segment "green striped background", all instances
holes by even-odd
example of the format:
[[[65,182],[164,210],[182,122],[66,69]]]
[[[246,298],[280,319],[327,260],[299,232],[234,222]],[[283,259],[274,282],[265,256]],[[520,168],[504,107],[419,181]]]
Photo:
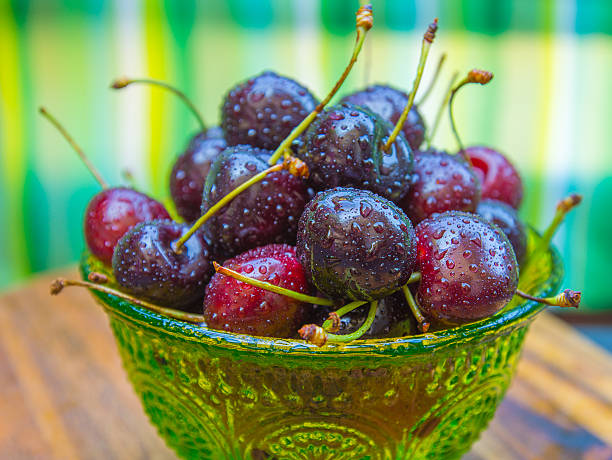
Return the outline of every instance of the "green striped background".
[[[66,125],[110,183],[121,183],[121,171],[129,168],[141,188],[161,198],[167,197],[167,175],[172,162],[198,125],[180,103],[159,90],[137,87],[114,93],[107,86],[119,75],[150,76],[174,82],[192,96],[211,125],[217,122],[221,96],[234,83],[267,68],[295,77],[322,96],[343,68],[351,48],[356,1],[272,0],[208,1],[66,0],[0,1],[0,289],[15,284],[35,272],[74,262],[83,246],[81,225],[83,210],[97,186],[61,138],[36,112],[38,105],[45,105]],[[581,191],[586,203],[571,216],[556,240],[568,264],[567,286],[584,290],[587,309],[612,308],[607,291],[612,254],[612,83],[612,4],[605,0],[527,0],[374,1],[375,23],[363,55],[343,91],[364,85],[364,81],[382,81],[408,88],[414,76],[420,34],[433,17],[440,17],[440,30],[429,68],[443,50],[449,53],[447,72],[479,66],[493,71],[496,77],[488,87],[469,87],[456,101],[457,116],[465,142],[491,144],[507,152],[522,172],[528,187],[522,216],[540,228],[548,221],[558,198],[570,191]],[[442,147],[455,148],[445,119],[436,142]],[[435,94],[422,109],[430,120],[441,95]]]

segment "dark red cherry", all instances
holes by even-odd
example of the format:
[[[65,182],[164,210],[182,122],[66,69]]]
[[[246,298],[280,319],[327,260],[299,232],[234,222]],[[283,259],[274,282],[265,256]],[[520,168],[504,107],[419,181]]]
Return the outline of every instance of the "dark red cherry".
[[[274,150],[305,117],[317,106],[318,102],[307,89],[293,80],[268,71],[232,88],[226,96],[221,111],[221,123],[228,145],[248,144],[265,149]]]
[[[113,273],[118,283],[126,292],[160,305],[180,309],[190,308],[195,302],[201,302],[213,268],[209,258],[208,246],[201,232],[197,232],[187,240],[178,254],[171,246],[190,228],[187,224],[176,223],[168,220],[140,223],[124,235],[116,246],[113,257]]]
[[[204,303],[204,313],[207,325],[211,328],[260,336],[279,337],[293,337],[303,321],[309,305],[294,299],[258,288],[217,272],[212,278],[207,288]],[[310,293],[304,271],[295,254],[295,248],[288,245],[272,244],[250,250],[224,262],[224,266],[252,278],[306,294]]]
[[[474,212],[480,200],[480,184],[471,167],[458,156],[449,154],[441,151],[430,150],[425,152],[419,151],[415,152],[415,169],[410,190],[399,204],[411,220],[415,224],[434,214],[452,210]]]
[[[418,290],[418,296],[424,316],[449,324],[459,324],[478,320],[492,315],[500,310],[512,299],[518,284],[518,265],[512,246],[503,232],[480,216],[463,212],[451,211],[423,220],[416,228],[418,242],[417,265],[421,273],[421,279]]]
[[[307,197],[307,189],[304,181],[283,170],[271,173],[261,181],[241,193],[206,222],[203,228],[214,249],[214,254],[223,259],[256,247],[272,243],[289,243],[294,244],[298,220],[303,211]],[[202,205],[202,214],[226,195],[255,175],[269,168],[268,162],[271,152],[245,145],[227,147],[211,166],[211,170],[204,189]]]
[[[310,171],[309,184],[317,191],[329,189],[337,186],[362,188],[370,190],[393,201],[399,201],[408,190],[413,170],[413,154],[403,135],[400,134],[387,153],[383,152],[383,146],[393,130],[393,126],[378,116],[366,109],[349,104],[343,104],[331,108],[317,116],[304,135],[304,139],[298,147],[297,157],[306,163]]]
[[[482,146],[473,146],[465,149],[467,155],[473,164],[474,170],[479,177],[481,184],[482,194],[482,198],[488,198],[505,202],[517,209],[521,202],[523,195],[523,186],[521,178],[515,168],[505,156],[496,150]]]
[[[480,202],[476,212],[490,222],[497,225],[506,234],[513,248],[519,264],[524,260],[527,244],[527,239],[526,228],[524,224],[520,219],[516,210],[506,203],[500,201],[487,199]]]
[[[361,339],[384,338],[398,337],[417,334],[418,332],[415,321],[405,300],[402,292],[397,292],[389,296],[379,300],[378,306],[374,320],[369,329],[360,337]],[[369,306],[366,304],[344,315],[340,319],[340,325],[339,330],[335,333],[344,335],[352,333],[359,329],[367,317]],[[312,323],[320,325],[329,318],[329,313],[335,310],[335,307],[313,306],[313,312],[306,322]]]
[[[200,132],[192,138],[185,152],[177,158],[170,176],[170,191],[178,214],[188,222],[192,222],[199,218],[204,185],[212,162],[227,145],[219,128],[211,128],[205,133]]]
[[[392,87],[385,85],[373,85],[344,97],[341,102],[345,102],[360,106],[365,108],[376,114],[393,125],[395,125],[400,117],[408,101],[408,94]],[[417,105],[413,105],[403,126],[402,131],[411,148],[416,151],[421,145],[425,136],[425,126],[424,121],[416,106]]]
[[[169,214],[162,204],[144,194],[129,188],[116,187],[104,189],[94,196],[87,206],[84,223],[84,232],[88,248],[92,254],[108,265],[112,263],[113,251],[120,238],[130,229],[139,223],[156,219],[170,219]]]
[[[402,211],[392,202],[369,191],[346,188],[338,188],[318,193],[306,207],[300,219],[298,229],[297,254],[305,269],[309,280],[322,292],[334,299],[375,300],[388,296],[408,281],[414,267],[416,246],[414,230],[411,223]]]

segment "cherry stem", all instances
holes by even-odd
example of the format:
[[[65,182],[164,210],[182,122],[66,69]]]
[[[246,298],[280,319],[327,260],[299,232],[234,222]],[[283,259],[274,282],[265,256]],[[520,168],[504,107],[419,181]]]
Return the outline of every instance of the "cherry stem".
[[[431,81],[428,87],[423,95],[419,100],[418,105],[422,105],[427,98],[428,98],[436,84],[439,77],[441,73],[441,70],[445,61],[447,57],[447,53],[443,53],[440,57],[438,63]]]
[[[429,51],[438,27],[438,20],[436,17],[433,23],[428,26],[428,28],[423,37],[420,57],[417,69],[417,73],[413,83],[413,88],[409,95],[408,101],[390,136],[383,147],[383,152],[387,152],[395,141],[401,130],[413,105],[414,101],[422,76]]]
[[[459,136],[454,119],[453,112],[453,104],[455,96],[460,88],[470,83],[477,83],[484,85],[490,82],[493,77],[492,73],[487,71],[476,69],[469,71],[467,76],[458,83],[451,91],[449,102],[449,114],[452,131],[457,141],[459,149],[459,153],[471,166],[471,161],[465,152],[463,144]]]
[[[360,7],[356,14],[356,29],[357,35],[355,44],[351,58],[343,73],[330,92],[304,120],[297,126],[290,133],[281,143],[273,153],[269,160],[269,165],[274,165],[283,154],[288,151],[293,141],[301,135],[330,101],[342,85],[350,72],[360,53],[367,33],[373,25],[372,6],[368,4]]]
[[[420,272],[413,272],[408,280],[406,284],[411,284],[420,281],[422,276]]]
[[[449,82],[448,88],[436,114],[434,122],[429,132],[427,139],[427,149],[430,149],[432,144],[433,139],[436,133],[444,111],[448,104],[450,99],[453,86],[459,74],[458,72],[454,72]]]
[[[213,262],[213,264],[215,271],[222,274],[238,280],[245,283],[262,289],[267,291],[272,292],[286,296],[302,302],[326,306],[333,306],[333,300],[307,295],[263,281],[258,280],[244,275],[226,267],[222,266],[216,262]]]
[[[50,290],[51,295],[58,295],[65,287],[74,286],[82,287],[91,289],[118,297],[146,308],[154,312],[182,321],[199,324],[206,322],[203,315],[189,313],[174,309],[159,306],[136,298],[119,291],[106,286],[86,281],[76,280],[69,280],[62,278],[58,278],[51,283]]]
[[[130,170],[125,168],[122,172],[122,176],[124,180],[128,183],[129,186],[135,189],[136,181],[134,176]]]
[[[416,300],[407,285],[404,285],[402,288],[405,298],[419,326],[419,329],[424,333],[428,331],[430,324],[421,312],[420,308]]]
[[[366,319],[359,329],[350,334],[340,335],[326,332],[322,327],[312,324],[304,325],[298,332],[303,339],[320,347],[324,346],[327,343],[347,343],[358,339],[369,330],[374,320],[378,306],[378,301],[374,301],[370,303],[370,307]]]
[[[551,306],[579,308],[581,299],[581,292],[567,289],[555,296],[540,298],[532,296],[517,289],[516,294],[521,297],[530,300],[543,304]]]
[[[580,204],[582,200],[582,196],[578,194],[571,194],[557,203],[555,215],[539,241],[521,270],[521,271],[525,273],[534,260],[538,260],[541,254],[547,250],[550,245],[553,238],[560,225],[563,221],[567,213]]]
[[[308,167],[300,160],[293,157],[286,157],[282,163],[273,166],[257,174],[237,187],[222,198],[202,215],[182,237],[173,244],[173,249],[176,253],[180,253],[183,245],[196,231],[220,209],[228,204],[237,196],[245,190],[261,181],[268,175],[274,172],[285,170],[298,177],[308,177]]]
[[[327,332],[337,332],[338,329],[335,323],[335,317],[337,317],[338,322],[340,317],[346,314],[367,303],[367,301],[354,301],[347,304],[335,311],[330,314],[330,318],[324,321],[322,328]]]
[[[82,161],[103,189],[107,189],[109,187],[97,170],[89,160],[80,147],[73,139],[55,117],[52,116],[46,109],[47,108],[41,106],[38,111],[53,124],[73,148]]]
[[[200,113],[190,99],[181,91],[175,87],[165,82],[153,79],[146,78],[132,79],[126,77],[122,77],[112,82],[111,88],[116,89],[121,89],[126,87],[131,84],[148,84],[158,86],[170,91],[179,97],[186,105],[196,118],[201,127],[203,133],[206,131],[206,126]]]

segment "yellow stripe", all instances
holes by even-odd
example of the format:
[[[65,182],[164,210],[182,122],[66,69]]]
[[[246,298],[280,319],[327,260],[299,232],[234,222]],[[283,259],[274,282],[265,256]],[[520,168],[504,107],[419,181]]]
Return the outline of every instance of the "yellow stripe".
[[[168,157],[163,148],[167,145],[168,131],[171,127],[170,122],[171,118],[167,112],[167,102],[168,95],[158,89],[153,89],[150,94],[149,107],[149,144],[148,155],[145,159],[149,166],[151,190],[151,194],[160,199],[167,195],[167,183],[165,163],[164,159]],[[165,44],[166,31],[164,25],[164,15],[162,2],[145,2],[145,33],[146,65],[148,76],[162,80],[167,80],[166,66],[167,58]]]
[[[21,66],[17,36],[18,30],[7,2],[0,2],[0,55],[2,62],[2,69],[0,73],[0,113],[2,117],[0,125],[0,150],[3,163],[5,195],[8,199],[8,206],[3,212],[3,221],[10,224],[5,227],[9,234],[4,236],[11,244],[2,244],[9,252],[8,259],[13,266],[13,276],[19,276],[29,273],[23,219],[23,193],[26,165],[26,154],[24,146],[25,133],[24,128],[24,112],[21,99],[22,91],[20,73]]]

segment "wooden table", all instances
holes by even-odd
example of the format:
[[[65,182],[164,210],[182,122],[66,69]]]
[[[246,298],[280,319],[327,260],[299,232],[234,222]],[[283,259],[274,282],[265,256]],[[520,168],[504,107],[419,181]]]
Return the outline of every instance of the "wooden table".
[[[56,297],[48,296],[48,285],[54,276],[50,273],[0,297],[0,459],[171,459],[175,457],[148,422],[125,376],[106,317],[85,290],[73,288]],[[535,322],[528,336],[516,378],[490,426],[465,458],[502,460],[519,459],[612,459],[612,356],[551,315],[546,313]],[[73,269],[54,274],[76,278]]]

